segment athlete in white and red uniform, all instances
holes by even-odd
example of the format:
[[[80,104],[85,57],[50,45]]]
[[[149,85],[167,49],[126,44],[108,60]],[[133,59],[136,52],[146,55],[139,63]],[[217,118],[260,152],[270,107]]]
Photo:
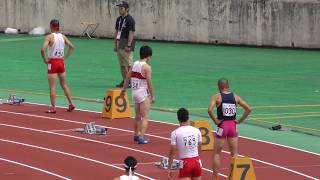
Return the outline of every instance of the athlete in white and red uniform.
[[[189,125],[189,115],[188,111],[184,108],[180,108],[177,113],[178,119],[181,126],[175,130],[171,134],[171,145],[169,155],[168,165],[169,169],[168,170],[168,175],[169,179],[172,179],[172,173],[170,169],[172,163],[177,150],[179,153],[179,158],[183,161],[183,165],[179,171],[179,178],[186,180],[201,180],[201,172],[202,166],[201,161],[199,157],[199,154],[201,151],[202,138],[200,130],[196,128]]]
[[[220,156],[225,140],[227,140],[229,147],[230,153],[232,157],[236,157],[238,154],[238,135],[236,126],[241,123],[247,118],[251,111],[251,107],[240,97],[229,91],[229,85],[228,80],[222,78],[218,80],[218,87],[219,91],[216,95],[212,96],[208,109],[209,115],[214,122],[218,127],[216,131],[216,137],[214,145],[213,156],[213,172],[214,180],[218,180],[218,171],[220,167]],[[238,120],[236,119],[237,105],[238,104],[245,110],[240,119]],[[214,114],[212,109],[217,108],[217,118]]]
[[[147,63],[150,61],[152,54],[152,49],[148,46],[142,46],[140,49],[140,60],[135,62],[133,66],[130,68],[129,72],[126,77],[121,93],[121,97],[123,97],[131,79],[131,86],[133,99],[135,106],[134,132],[134,141],[140,144],[148,144],[148,139],[144,136],[146,132],[148,124],[149,116],[150,100],[152,104],[155,102],[155,98],[153,92],[151,73],[151,66]]]
[[[144,64],[145,65],[147,65],[148,64],[144,61],[135,61],[132,67],[131,74],[131,81],[132,95],[134,103],[140,103],[144,101],[145,101],[148,96],[148,86],[146,77],[144,76],[142,72]]]
[[[74,49],[74,47],[67,37],[59,32],[59,20],[52,20],[50,23],[51,34],[47,35],[44,41],[43,46],[41,49],[41,55],[44,63],[47,64],[48,70],[48,80],[49,84],[50,92],[51,107],[48,109],[47,113],[57,113],[55,108],[56,104],[55,81],[58,74],[60,82],[61,87],[62,87],[67,98],[69,102],[68,112],[74,111],[75,107],[72,102],[71,98],[71,94],[66,82],[65,77],[66,79],[65,66],[64,61],[70,56]],[[64,50],[65,44],[69,47],[68,51],[66,56],[64,56]],[[46,49],[48,49],[48,58],[46,57],[45,52]]]

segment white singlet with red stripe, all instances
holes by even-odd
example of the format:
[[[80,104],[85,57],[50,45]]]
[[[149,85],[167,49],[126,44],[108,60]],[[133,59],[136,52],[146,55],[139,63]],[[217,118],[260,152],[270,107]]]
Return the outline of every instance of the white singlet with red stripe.
[[[146,77],[143,76],[142,72],[142,68],[145,63],[147,62],[135,61],[132,67],[131,78],[131,83],[132,93],[133,99],[135,103],[140,103],[144,101],[148,96],[148,89]]]
[[[52,33],[54,36],[54,43],[50,46],[48,48],[48,58],[51,59],[63,59],[64,57],[64,50],[65,42],[62,34],[60,33]]]
[[[175,130],[171,133],[171,145],[177,145],[178,150],[180,159],[198,157],[199,155],[198,149],[198,145],[202,143],[202,138],[200,130],[194,127],[187,125],[189,126],[181,126]]]

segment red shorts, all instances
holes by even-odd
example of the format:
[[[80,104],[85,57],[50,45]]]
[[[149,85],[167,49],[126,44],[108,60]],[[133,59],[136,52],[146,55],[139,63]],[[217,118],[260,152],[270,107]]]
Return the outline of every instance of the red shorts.
[[[183,161],[183,169],[182,167],[179,171],[179,178],[196,177],[200,177],[202,173],[201,174],[202,168],[202,166],[201,161],[199,157],[195,157],[191,158],[186,158],[182,159]]]
[[[56,74],[56,73],[60,74],[65,72],[65,68],[64,59],[49,59],[48,64],[48,74]]]
[[[236,121],[234,120],[224,120],[221,126],[217,129],[216,133],[216,137],[219,138],[233,138],[238,136],[236,125]]]

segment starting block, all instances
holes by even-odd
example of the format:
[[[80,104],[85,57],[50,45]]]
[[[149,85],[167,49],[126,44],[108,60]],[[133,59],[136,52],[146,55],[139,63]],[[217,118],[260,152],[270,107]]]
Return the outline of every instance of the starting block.
[[[212,132],[211,127],[209,122],[205,120],[198,120],[196,121],[191,121],[191,125],[194,127],[198,128],[201,132],[202,138],[202,144],[201,149],[204,150],[213,150],[214,144],[214,138]]]
[[[168,159],[167,157],[163,157],[160,162],[155,162],[155,166],[158,166],[159,168],[168,169],[168,163],[169,165]],[[172,164],[171,166],[171,170],[178,170],[182,168],[183,168],[183,162],[182,160],[178,160],[174,159]]]
[[[76,129],[77,132],[79,132],[83,134],[98,135],[106,135],[107,131],[107,128],[106,128],[99,126],[95,125],[95,122],[89,122],[91,123],[86,123],[83,129]]]
[[[118,118],[131,118],[132,116],[129,102],[127,92],[124,97],[120,97],[121,89],[112,89],[108,91],[107,92],[105,98],[103,107],[102,112],[102,117],[105,118],[113,119]]]
[[[18,98],[15,94],[11,94],[11,96],[10,94],[7,100],[1,101],[1,103],[13,105],[19,105],[23,103],[24,101],[25,103],[25,99],[23,98]]]
[[[252,160],[248,157],[235,157],[237,158],[232,158],[231,163],[231,167],[228,180],[256,180],[255,172],[253,167]]]

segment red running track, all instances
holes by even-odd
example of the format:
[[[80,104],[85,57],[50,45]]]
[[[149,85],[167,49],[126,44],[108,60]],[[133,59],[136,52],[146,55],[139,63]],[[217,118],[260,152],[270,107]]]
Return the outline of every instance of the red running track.
[[[157,168],[153,163],[168,155],[170,132],[175,129],[176,125],[151,121],[148,132],[151,142],[146,145],[134,144],[132,138],[132,123],[130,119],[109,120],[100,118],[100,113],[85,111],[75,111],[71,113],[59,108],[57,114],[45,114],[46,106],[31,104],[16,106],[1,104],[0,110],[0,179],[96,179],[100,178],[110,179],[123,173],[122,166],[123,159],[129,155],[135,156],[139,163],[137,173],[145,179],[167,179],[167,175],[165,170]],[[239,138],[239,144],[240,154],[253,158],[253,163],[258,180],[277,179],[288,179],[292,180],[305,179],[316,179],[320,177],[320,159],[319,155],[245,138]],[[70,130],[76,128],[82,128],[86,122],[91,122],[108,127],[108,134],[104,136],[92,135],[84,135]],[[211,180],[211,151],[204,151],[201,156],[204,168],[203,173],[203,180]],[[221,158],[222,160],[221,179],[225,179],[228,172],[230,159],[226,148]]]

